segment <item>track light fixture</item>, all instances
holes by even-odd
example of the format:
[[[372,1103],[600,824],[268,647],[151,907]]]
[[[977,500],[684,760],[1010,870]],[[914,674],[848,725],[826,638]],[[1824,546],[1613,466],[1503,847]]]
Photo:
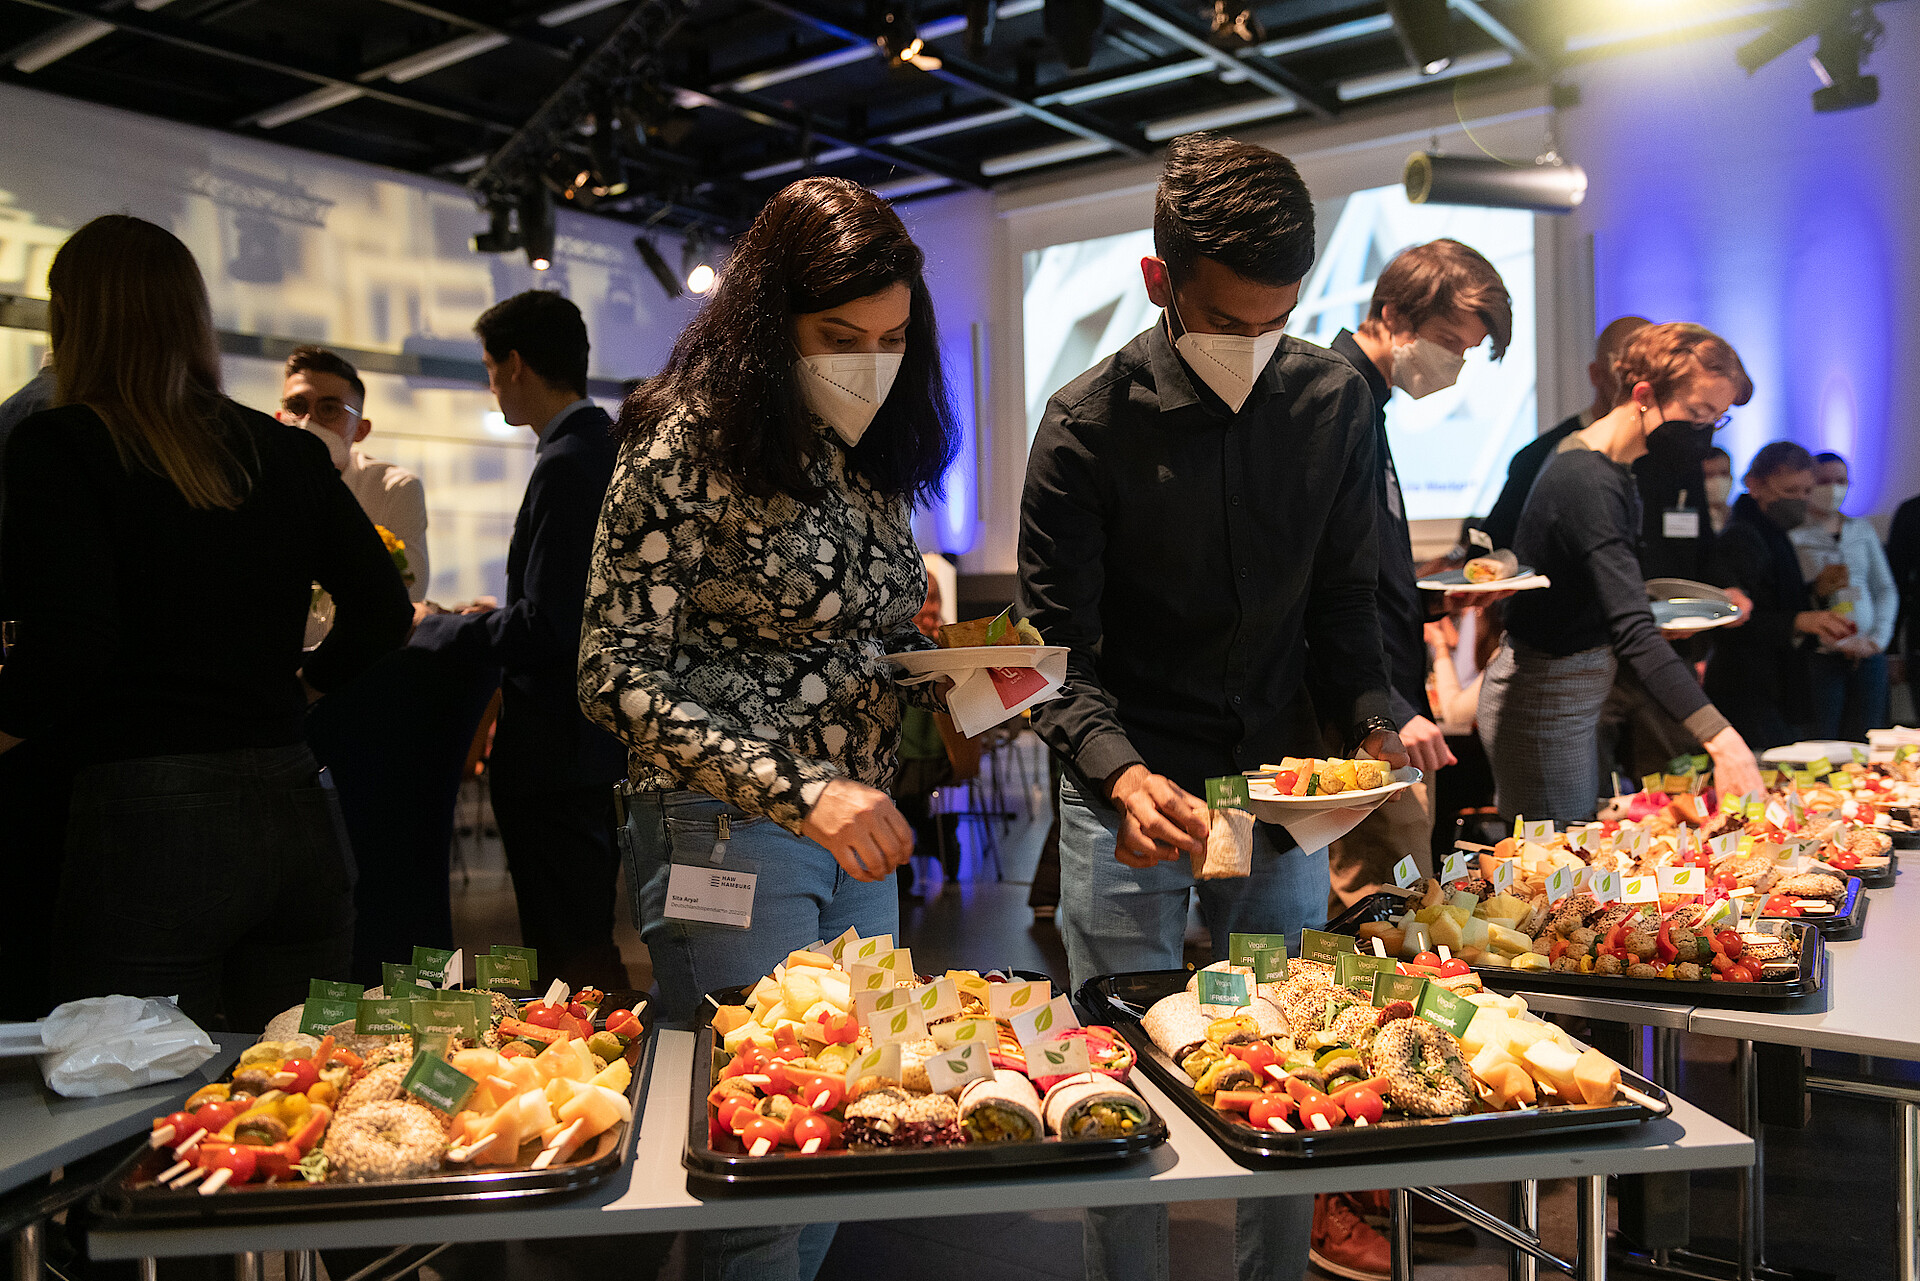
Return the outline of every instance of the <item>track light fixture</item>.
[[[470,243],[472,250],[479,253],[506,253],[520,247],[520,236],[512,227],[513,205],[502,202],[495,202],[488,205],[489,229],[472,237]]]
[[[709,242],[704,229],[696,226],[685,234],[682,260],[682,273],[686,291],[696,296],[704,295],[711,290],[717,279]]]
[[[634,247],[645,265],[669,299],[676,299],[682,296],[680,278],[669,265],[659,251],[649,234],[643,233],[634,238]]]
[[[911,10],[903,4],[888,4],[879,11],[876,42],[887,55],[892,66],[911,65],[922,71],[940,70],[941,60],[930,52],[925,42],[918,34]]]
[[[1433,75],[1445,70],[1452,64],[1455,53],[1453,35],[1447,0],[1387,0],[1387,9],[1396,35],[1410,65],[1424,75]]]
[[[543,182],[531,181],[523,185],[518,204],[520,242],[530,266],[537,271],[547,271],[553,264],[556,238],[555,215],[550,194]]]
[[[1242,48],[1263,42],[1265,38],[1264,28],[1251,7],[1243,0],[1214,0],[1211,24],[1211,42],[1226,49]]]
[[[1738,48],[1735,55],[1740,66],[1751,74],[1817,34],[1819,43],[1809,62],[1821,85],[1812,94],[1814,110],[1824,113],[1872,105],[1879,97],[1878,77],[1862,74],[1862,67],[1885,32],[1874,11],[1874,0],[1800,0],[1780,14],[1766,30]]]
[[[1514,163],[1478,156],[1445,156],[1420,151],[1409,157],[1404,172],[1405,195],[1412,204],[1453,204],[1524,209],[1545,213],[1569,213],[1583,201],[1588,180],[1580,166],[1565,163],[1551,152],[1532,163]]]

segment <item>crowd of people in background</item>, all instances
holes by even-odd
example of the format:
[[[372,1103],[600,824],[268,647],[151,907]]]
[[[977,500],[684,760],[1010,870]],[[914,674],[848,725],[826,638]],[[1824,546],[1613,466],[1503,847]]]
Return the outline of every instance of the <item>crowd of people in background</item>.
[[[614,931],[622,867],[667,1017],[687,1018],[705,992],[756,978],[810,939],[899,932],[899,873],[918,849],[957,871],[958,835],[932,798],[979,768],[980,752],[944,715],[943,685],[896,686],[881,656],[934,645],[943,602],[910,528],[958,449],[922,253],[886,201],[842,179],[806,178],[769,200],[661,373],[631,391],[616,420],[588,398],[589,338],[578,308],[552,291],[508,297],[476,320],[488,385],[504,418],[536,439],[499,601],[433,602],[423,478],[373,457],[366,382],[340,354],[312,345],[291,353],[273,415],[225,397],[207,290],[188,248],[163,228],[123,214],[95,219],[67,240],[50,269],[51,362],[0,409],[0,846],[32,911],[5,937],[7,1018],[35,1018],[56,999],[114,991],[170,994],[207,1025],[258,1028],[321,977],[379,983],[381,963],[454,941],[447,872],[457,794],[483,758],[524,942],[573,983],[627,986]],[[1070,655],[1065,695],[1034,712],[1057,790],[1044,870],[1074,986],[1103,973],[1180,967],[1190,898],[1197,896],[1219,956],[1233,931],[1297,933],[1372,891],[1401,856],[1449,844],[1464,812],[1573,821],[1677,755],[1705,751],[1723,788],[1758,787],[1757,754],[1801,737],[1857,739],[1890,721],[1890,689],[1917,646],[1901,603],[1920,601],[1920,498],[1901,506],[1884,547],[1867,520],[1846,515],[1848,460],[1782,439],[1757,450],[1738,483],[1717,434],[1756,389],[1730,343],[1696,324],[1620,317],[1599,333],[1588,405],[1517,452],[1491,513],[1468,527],[1553,585],[1469,596],[1416,586],[1470,551],[1419,564],[1387,429],[1387,402],[1451,387],[1473,349],[1500,360],[1513,336],[1513,301],[1492,262],[1452,239],[1409,247],[1384,266],[1361,324],[1324,349],[1283,334],[1314,253],[1313,201],[1290,162],[1259,147],[1193,134],[1171,144],[1142,281],[1164,318],[1051,398],[1033,445],[1020,512],[1018,609]],[[1362,753],[1424,771],[1423,785],[1322,850],[1260,824],[1247,878],[1196,881],[1187,859],[1207,837],[1203,780],[1298,755]],[[1287,1272],[1307,1245],[1360,1275],[1385,1266],[1365,1195],[1241,1203],[1235,1246],[1240,1273]],[[812,1275],[833,1232],[829,1225],[710,1234],[708,1275]],[[1164,1275],[1167,1223],[1153,1208],[1087,1212],[1091,1275]],[[685,911],[671,885],[687,863],[758,875],[750,930]],[[1738,624],[1697,635],[1661,633],[1649,607],[1648,581],[1669,577],[1719,588]]]

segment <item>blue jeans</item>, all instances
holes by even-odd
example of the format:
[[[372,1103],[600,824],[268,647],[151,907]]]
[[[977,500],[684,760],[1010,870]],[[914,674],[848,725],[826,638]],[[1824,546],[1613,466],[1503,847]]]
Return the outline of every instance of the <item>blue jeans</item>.
[[[1061,899],[1057,914],[1075,991],[1091,977],[1123,972],[1181,968],[1190,892],[1197,891],[1217,957],[1227,955],[1229,933],[1286,933],[1291,954],[1298,954],[1301,929],[1324,925],[1329,885],[1327,853],[1277,848],[1268,825],[1257,825],[1251,877],[1196,882],[1186,858],[1145,869],[1128,868],[1114,857],[1120,814],[1103,801],[1084,798],[1069,777],[1060,782]],[[1089,1208],[1084,1241],[1087,1281],[1165,1281],[1169,1274],[1167,1210],[1163,1205]],[[1234,1249],[1237,1276],[1243,1281],[1290,1281],[1305,1274],[1313,1208],[1312,1197],[1247,1199],[1237,1203]]]
[[[1811,716],[1805,735],[1808,739],[1865,742],[1868,730],[1890,725],[1890,686],[1887,654],[1881,653],[1857,661],[1844,655],[1816,653],[1808,656]]]
[[[699,792],[685,791],[637,793],[630,800],[624,843],[636,921],[649,950],[667,1021],[689,1022],[706,992],[758,981],[795,950],[818,940],[830,941],[852,926],[864,937],[898,932],[898,897],[893,876],[871,883],[853,880],[823,847],[776,824]],[[700,1252],[703,1281],[811,1281],[832,1242],[836,1223],[715,1231],[703,1235]],[[730,837],[723,865],[748,861],[757,873],[751,928],[745,930],[665,917],[667,885],[674,856],[708,863],[719,835],[718,818],[728,816]]]
[[[110,994],[178,996],[181,1009],[204,1026],[256,1032],[273,1016],[304,1001],[310,978],[346,979],[352,958],[354,865],[334,791],[321,783],[315,759],[303,743],[282,747],[149,757],[88,766],[75,777],[61,884],[54,911],[56,997],[61,1000]]]

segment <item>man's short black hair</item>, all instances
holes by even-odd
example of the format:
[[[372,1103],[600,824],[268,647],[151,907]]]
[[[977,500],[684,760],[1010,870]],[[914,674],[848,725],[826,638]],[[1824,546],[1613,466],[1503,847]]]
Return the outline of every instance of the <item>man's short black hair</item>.
[[[1242,277],[1263,285],[1285,285],[1304,279],[1315,253],[1313,199],[1292,162],[1271,150],[1203,132],[1177,137],[1171,144],[1155,201],[1154,233],[1156,254],[1165,261],[1176,285],[1190,273],[1197,258],[1208,257]]]
[[[315,372],[336,376],[347,382],[363,406],[366,394],[365,385],[353,365],[331,350],[316,345],[303,345],[293,350],[286,360],[283,372],[283,380],[299,372]]]
[[[516,351],[529,369],[553,387],[584,395],[587,388],[590,342],[585,324],[577,305],[554,291],[531,290],[511,297],[484,311],[473,326],[489,356],[497,363]]]

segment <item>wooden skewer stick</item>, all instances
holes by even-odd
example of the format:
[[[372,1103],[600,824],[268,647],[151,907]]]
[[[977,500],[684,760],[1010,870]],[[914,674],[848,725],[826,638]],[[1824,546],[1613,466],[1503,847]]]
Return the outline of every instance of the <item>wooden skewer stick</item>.
[[[475,1142],[463,1147],[453,1149],[448,1152],[447,1160],[457,1163],[464,1163],[493,1143],[500,1136],[498,1131],[485,1136]]]
[[[191,1163],[181,1159],[155,1177],[155,1181],[163,1184],[168,1182],[191,1167]]]
[[[1295,1132],[1294,1127],[1281,1117],[1274,1116],[1269,1119],[1269,1127],[1279,1132],[1291,1134]]]
[[[204,1196],[213,1194],[225,1187],[232,1177],[234,1171],[226,1166],[214,1171],[198,1189],[199,1193]]]
[[[201,1141],[207,1137],[208,1131],[203,1127],[197,1130],[173,1150],[176,1158],[182,1157],[195,1148]]]
[[[203,1167],[196,1167],[172,1182],[169,1186],[174,1190],[182,1190],[206,1175],[208,1171]]]
[[[571,1145],[573,1139],[584,1124],[585,1117],[577,1119],[553,1137],[547,1144],[547,1148],[565,1148]]]
[[[1630,1085],[1621,1082],[1617,1087],[1619,1092],[1633,1102],[1653,1112],[1663,1112],[1666,1107],[1662,1102]]]
[[[152,1133],[149,1140],[149,1147],[156,1150],[172,1141],[175,1135],[175,1127],[171,1125],[163,1125],[155,1129]]]

